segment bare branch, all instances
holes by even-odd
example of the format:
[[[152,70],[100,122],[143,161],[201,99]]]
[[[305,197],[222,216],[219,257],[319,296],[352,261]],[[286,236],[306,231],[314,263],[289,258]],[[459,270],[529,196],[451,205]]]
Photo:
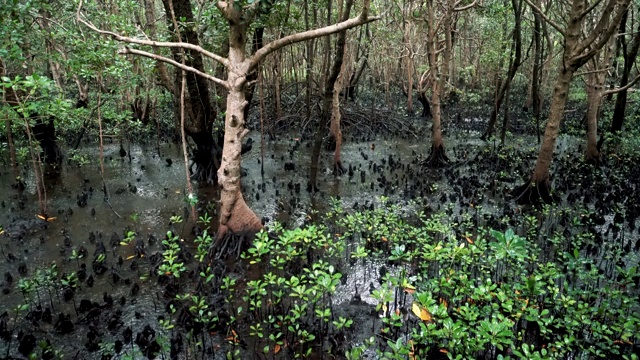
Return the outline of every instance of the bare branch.
[[[100,29],[85,19],[83,17],[81,11],[83,4],[83,0],[81,0],[78,7],[76,15],[78,21],[79,21],[94,31],[101,34],[110,36],[116,40],[132,44],[144,45],[156,47],[179,48],[192,50],[200,53],[205,56],[218,62],[227,67],[229,63],[226,58],[206,50],[200,46],[184,42],[163,42],[139,39],[123,36],[117,33]]]
[[[579,47],[576,50],[576,54],[581,54],[586,49],[600,37],[606,37],[607,41],[610,37],[602,33],[606,32],[609,27],[617,28],[619,21],[617,21],[613,25],[613,21],[609,21],[609,18],[615,7],[617,1],[613,0],[609,0],[602,12],[595,27],[591,28],[589,31],[589,36],[585,40],[581,42]]]
[[[608,68],[601,69],[591,70],[578,73],[574,74],[574,77],[577,77],[592,74],[597,73],[604,72],[608,71],[612,69],[611,67],[606,67]]]
[[[596,0],[595,2],[579,15],[580,20],[582,18],[592,11],[598,5],[599,5],[602,0]]]
[[[543,19],[546,22],[554,28],[564,37],[565,37],[565,31],[556,23],[547,16],[541,9],[531,2],[531,0],[524,0],[532,9],[534,11],[540,15]]]
[[[620,88],[611,89],[603,92],[602,96],[605,96],[611,94],[617,93],[628,89],[634,85],[634,84],[640,80],[640,74],[638,74],[633,80],[626,85]]]
[[[267,44],[257,51],[252,57],[248,59],[249,65],[249,70],[253,69],[269,54],[285,46],[311,39],[329,35],[380,19],[380,17],[376,16],[368,16],[369,1],[365,1],[365,4],[359,16],[336,24],[317,29],[310,30],[298,33],[295,33],[273,41]]]
[[[229,89],[228,83],[225,81],[213,76],[200,71],[190,66],[184,65],[172,59],[163,56],[148,52],[131,48],[125,47],[119,51],[119,54],[132,54],[141,56],[149,58],[170,64],[180,69],[194,73],[207,79],[225,88],[225,89]]]
[[[581,54],[593,44],[593,49],[600,50],[617,29],[623,15],[630,3],[630,0],[621,0],[618,8],[614,14],[614,9],[618,1],[610,0],[600,16],[600,18],[595,28],[591,32],[588,38],[581,42],[580,46],[576,49],[575,54]],[[613,12],[612,18],[610,20],[609,18]]]
[[[458,12],[466,10],[471,8],[475,6],[477,2],[477,0],[474,0],[471,4],[460,7],[457,7],[461,1],[456,2],[456,3],[453,9],[454,12]]]

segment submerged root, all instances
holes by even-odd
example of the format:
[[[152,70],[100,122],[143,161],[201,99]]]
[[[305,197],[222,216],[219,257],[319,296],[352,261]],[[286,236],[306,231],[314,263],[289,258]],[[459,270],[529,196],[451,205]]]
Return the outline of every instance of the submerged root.
[[[190,169],[191,173],[191,180],[201,183],[216,184],[217,182],[217,171],[219,167],[219,157],[216,151],[212,151],[210,155],[205,155],[201,153],[196,152]],[[193,167],[195,164],[195,171],[193,171]]]
[[[451,163],[445,152],[444,146],[442,144],[437,146],[432,146],[431,151],[429,157],[425,161],[425,165],[429,167],[435,168],[439,168],[447,166]]]
[[[253,240],[256,233],[262,229],[262,225],[261,221],[251,209],[246,204],[241,194],[239,194],[230,212],[230,217],[221,223],[216,236],[216,241],[212,246],[210,250],[210,255],[214,258],[222,259],[232,255],[239,258],[240,254],[247,248]],[[225,213],[223,209],[221,216]]]
[[[512,194],[517,204],[522,205],[532,205],[551,204],[560,200],[558,196],[552,193],[548,181],[530,181],[522,185],[512,191]]]
[[[216,242],[213,244],[209,250],[209,257],[212,259],[224,259],[232,257],[239,259],[242,253],[250,247],[253,239],[254,235],[246,233],[238,233],[238,234],[227,231],[225,234],[218,238]]]
[[[196,171],[191,173],[191,180],[201,183],[206,183],[213,184],[217,183],[217,168],[212,161],[205,165],[195,163],[196,167]]]

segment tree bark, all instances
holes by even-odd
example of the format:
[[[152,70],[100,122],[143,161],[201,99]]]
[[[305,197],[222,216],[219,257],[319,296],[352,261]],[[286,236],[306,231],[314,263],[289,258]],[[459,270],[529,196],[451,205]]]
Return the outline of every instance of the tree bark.
[[[598,165],[600,164],[600,153],[597,146],[597,124],[598,114],[600,107],[600,103],[602,96],[602,89],[597,86],[592,86],[588,85],[589,89],[587,90],[588,98],[587,123],[587,144],[585,154],[586,162]]]
[[[509,127],[510,117],[510,97],[511,87],[510,83],[507,87],[506,92],[504,98],[504,105],[505,105],[504,109],[503,120],[500,137],[501,143],[501,145],[505,145],[506,133]]]
[[[448,164],[449,160],[445,152],[441,126],[442,108],[441,102],[444,94],[448,76],[452,53],[452,41],[453,16],[455,9],[455,1],[451,0],[444,0],[443,5],[443,13],[440,19],[436,19],[436,5],[433,0],[427,0],[427,47],[428,59],[430,70],[428,80],[432,87],[432,96],[431,101],[433,125],[432,126],[432,141],[430,154],[426,161],[427,165],[434,167],[439,167]],[[441,49],[439,46],[440,42],[438,37],[439,27],[438,25],[442,24],[445,39]],[[440,54],[442,54],[442,63],[439,64],[438,59]]]
[[[564,113],[564,109],[568,95],[568,90],[575,70],[569,67],[565,68],[561,63],[556,83],[555,83],[549,117],[545,130],[543,140],[531,181],[533,183],[544,183],[547,187],[549,184],[549,171],[557,138],[559,133],[560,124]]]
[[[82,1],[79,5],[76,18],[85,25],[96,32],[108,35],[118,40],[129,43],[188,50],[193,53],[202,54],[223,64],[227,69],[227,80],[223,80],[199,70],[196,58],[189,58],[191,66],[143,50],[128,48],[121,49],[120,54],[134,54],[169,63],[192,74],[197,74],[203,79],[208,79],[224,87],[228,92],[226,105],[225,130],[221,164],[217,172],[218,183],[221,187],[218,240],[222,239],[227,233],[254,233],[261,228],[261,222],[256,215],[247,205],[243,197],[240,182],[240,170],[242,150],[242,140],[249,131],[245,126],[245,110],[248,105],[245,95],[248,74],[257,69],[266,56],[288,45],[315,38],[345,31],[378,19],[368,15],[370,0],[365,0],[360,16],[318,29],[293,34],[272,41],[258,50],[248,59],[245,54],[247,29],[256,14],[256,7],[243,8],[234,5],[234,2],[217,1],[217,7],[229,23],[229,55],[225,58],[190,42],[165,42],[144,40],[123,36],[113,32],[101,30],[82,17]],[[196,98],[191,93],[192,101]],[[166,0],[168,5],[170,0]],[[176,12],[176,17],[180,17]]]
[[[403,42],[405,55],[403,58],[405,65],[407,84],[406,94],[407,98],[407,113],[410,117],[414,115],[413,102],[413,84],[414,80],[413,78],[414,74],[413,67],[413,47],[411,41],[411,22],[409,21],[411,12],[412,1],[405,1],[403,5],[403,20],[404,24],[403,35]]]
[[[640,22],[638,22],[638,28],[635,33],[630,47],[627,51],[623,51],[624,64],[623,71],[620,78],[620,83],[619,85],[621,88],[625,86],[629,83],[630,74],[640,49]],[[618,92],[616,99],[614,111],[612,118],[611,132],[616,133],[621,132],[625,118],[625,113],[627,101],[627,89]]]
[[[318,191],[317,182],[317,177],[319,165],[319,160],[322,143],[325,133],[327,124],[330,120],[331,114],[331,107],[333,96],[334,87],[341,70],[344,58],[346,39],[346,30],[338,32],[335,52],[335,58],[325,81],[322,111],[318,122],[318,126],[313,145],[309,179],[308,190],[313,192]],[[343,10],[341,21],[346,21],[349,17],[350,12],[353,5],[354,0],[346,0],[345,8]]]
[[[343,85],[345,81],[345,75],[346,69],[344,61],[343,63],[339,75],[333,87],[332,100],[331,120],[330,127],[330,139],[335,143],[334,156],[334,166],[333,171],[334,175],[340,175],[344,174],[346,170],[343,166],[341,160],[341,147],[343,138],[341,128],[340,99],[340,94],[343,88]]]
[[[510,59],[507,75],[500,83],[496,90],[496,93],[494,97],[494,106],[490,118],[487,129],[481,138],[485,140],[490,138],[493,132],[502,103],[513,79],[521,63],[522,51],[521,26],[522,4],[522,0],[511,0],[514,14],[513,47],[511,53],[513,55]]]
[[[185,130],[195,143],[196,147],[193,156],[193,161],[196,168],[192,175],[193,180],[212,183],[216,181],[216,171],[218,167],[220,154],[220,145],[215,142],[212,133],[212,123],[216,116],[215,110],[211,105],[209,93],[209,85],[205,78],[199,76],[189,71],[186,76],[187,92],[185,99]],[[172,7],[176,19],[183,19],[188,23],[193,23],[194,19],[192,8],[189,0],[163,0],[169,28],[177,38],[178,34],[173,24],[171,13]],[[198,70],[204,72],[203,58],[200,52],[188,49],[184,53],[186,53],[185,64]],[[187,26],[179,28],[179,33],[182,41],[199,46],[197,34],[192,26]],[[172,48],[173,59],[177,62],[182,63],[182,51],[176,48]],[[180,71],[176,71],[174,89],[180,89],[182,78]],[[179,100],[179,91],[174,91],[174,101]]]
[[[531,94],[533,115],[536,126],[536,132],[538,143],[539,144],[541,140],[540,137],[540,127],[539,127],[541,108],[541,95],[540,93],[541,83],[542,61],[543,57],[542,38],[541,34],[542,30],[541,22],[542,23],[540,15],[536,12],[534,12],[534,31],[533,35],[534,46],[533,61]]]
[[[586,76],[586,90],[588,97],[587,124],[587,144],[585,154],[586,161],[595,165],[599,165],[601,161],[601,156],[597,141],[597,126],[604,90],[607,72],[606,69],[610,66],[613,43],[611,41],[602,52],[602,56],[596,55],[590,62],[589,72]]]
[[[550,192],[550,167],[568,94],[568,90],[575,71],[591,59],[609,40],[616,28],[622,15],[629,4],[630,0],[611,0],[603,4],[603,8],[599,18],[594,28],[584,36],[582,29],[589,11],[593,11],[593,8],[587,9],[587,2],[580,0],[573,0],[568,18],[569,20],[564,30],[557,24],[546,18],[530,0],[524,0],[546,21],[563,35],[565,41],[562,61],[559,66],[548,119],[543,140],[533,173],[528,182],[514,190],[514,194],[518,203],[525,204],[551,203],[558,198]]]

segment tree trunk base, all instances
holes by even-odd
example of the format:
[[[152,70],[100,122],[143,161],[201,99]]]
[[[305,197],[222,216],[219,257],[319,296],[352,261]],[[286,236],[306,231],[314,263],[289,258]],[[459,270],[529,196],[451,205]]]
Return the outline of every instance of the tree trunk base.
[[[432,146],[431,151],[429,157],[425,161],[425,165],[429,167],[436,168],[444,167],[449,165],[450,161],[445,152],[444,146],[441,144],[437,146]]]
[[[307,191],[310,193],[316,193],[320,191],[318,187],[310,182],[307,185]]]
[[[231,215],[225,224],[221,224],[218,230],[218,237],[222,237],[228,232],[243,235],[253,235],[262,229],[262,225],[261,221],[257,216],[246,204],[241,194],[239,194],[237,199],[231,212]]]
[[[530,181],[513,190],[512,194],[518,205],[532,205],[551,204],[560,200],[558,196],[552,193],[548,181]]]
[[[602,164],[602,157],[600,152],[596,152],[595,154],[591,154],[587,153],[585,157],[585,162],[590,165],[592,165],[598,167]]]
[[[209,254],[215,258],[222,258],[233,255],[238,256],[246,249],[254,238],[256,233],[263,228],[261,220],[257,216],[246,204],[242,195],[238,195],[230,217],[225,224],[221,224],[216,237],[217,239],[210,249]]]

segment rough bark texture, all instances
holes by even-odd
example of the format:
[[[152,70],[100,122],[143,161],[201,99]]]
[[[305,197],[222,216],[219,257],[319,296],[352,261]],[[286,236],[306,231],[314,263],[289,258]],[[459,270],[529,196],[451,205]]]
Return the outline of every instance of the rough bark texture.
[[[597,146],[597,123],[598,113],[602,96],[602,89],[600,88],[594,87],[588,90],[588,99],[587,122],[587,144],[585,154],[586,162],[598,165],[600,164],[600,153]]]
[[[519,204],[528,204],[551,203],[556,199],[551,195],[550,180],[550,165],[552,160],[561,120],[563,116],[565,104],[567,99],[569,86],[573,76],[575,69],[570,67],[568,68],[560,64],[558,77],[555,84],[553,94],[549,117],[533,174],[528,182],[514,190],[514,195]]]
[[[248,105],[245,94],[247,83],[247,76],[250,72],[249,65],[245,60],[245,53],[247,25],[241,17],[237,10],[232,8],[225,8],[225,14],[230,23],[229,44],[229,64],[227,81],[229,86],[226,107],[224,145],[221,162],[218,172],[218,182],[221,188],[220,220],[218,234],[219,239],[229,231],[236,233],[246,232],[255,233],[262,227],[260,220],[252,210],[247,206],[242,194],[241,183],[241,161],[242,141],[248,132],[245,126],[245,109]]]
[[[562,62],[560,62],[556,81],[554,88],[548,121],[545,130],[544,136],[533,173],[528,182],[514,190],[514,195],[518,203],[525,204],[549,203],[554,201],[555,197],[550,190],[550,167],[568,94],[568,90],[575,71],[591,59],[609,40],[616,28],[622,14],[628,6],[630,0],[611,0],[605,4],[596,27],[582,39],[582,29],[585,19],[583,13],[587,8],[587,2],[580,0],[573,0],[566,29],[562,33],[564,37],[564,48]],[[559,31],[562,31],[556,23],[549,23]],[[531,2],[527,0],[528,4],[534,6]],[[533,11],[540,11],[535,7]]]

